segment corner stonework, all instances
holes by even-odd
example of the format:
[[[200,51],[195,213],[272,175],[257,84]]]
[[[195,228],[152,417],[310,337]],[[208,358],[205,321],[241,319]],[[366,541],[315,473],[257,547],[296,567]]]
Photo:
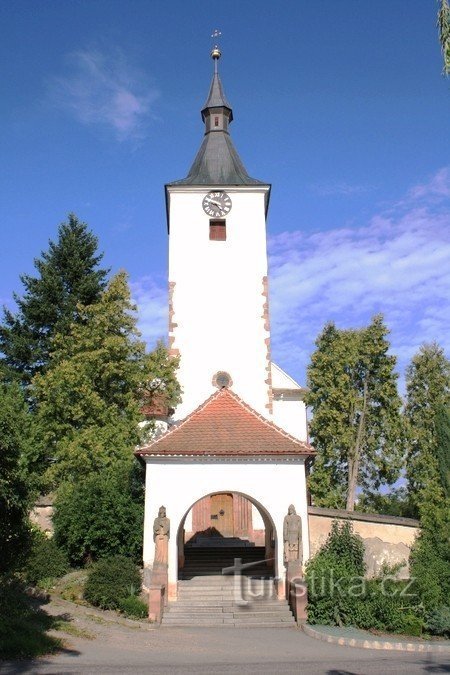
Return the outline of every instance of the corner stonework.
[[[263,290],[262,295],[264,299],[263,308],[263,313],[261,317],[264,322],[264,331],[268,334],[265,339],[266,351],[266,368],[267,376],[265,383],[268,387],[268,402],[265,406],[270,414],[273,414],[273,394],[272,383],[271,360],[270,329],[269,303],[268,294],[268,277],[266,274],[262,279]]]
[[[176,283],[177,282],[169,282],[169,322],[168,331],[169,335],[168,340],[168,350],[169,356],[175,357],[179,355],[179,349],[174,347],[175,341],[175,329],[179,326],[174,320],[174,315],[175,315],[173,299]]]

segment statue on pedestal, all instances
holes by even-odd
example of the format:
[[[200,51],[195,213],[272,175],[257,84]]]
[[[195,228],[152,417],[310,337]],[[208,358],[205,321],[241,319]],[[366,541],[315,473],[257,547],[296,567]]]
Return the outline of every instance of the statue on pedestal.
[[[170,535],[170,520],[166,516],[166,507],[160,506],[158,513],[158,517],[154,520],[153,529],[153,537],[155,544],[155,552],[154,563],[168,564],[168,543]]]
[[[284,519],[283,530],[284,552],[284,560],[287,565],[292,562],[296,562],[301,566],[303,557],[302,536],[302,526],[300,516],[296,514],[295,507],[291,504],[288,509],[288,513]]]

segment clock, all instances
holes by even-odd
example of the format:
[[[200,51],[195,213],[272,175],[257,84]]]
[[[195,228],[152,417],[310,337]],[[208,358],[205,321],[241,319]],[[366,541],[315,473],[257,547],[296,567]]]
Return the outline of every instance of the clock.
[[[218,189],[217,191],[211,191],[203,198],[202,206],[206,214],[212,217],[224,217],[230,212],[232,205],[231,199],[227,193]]]

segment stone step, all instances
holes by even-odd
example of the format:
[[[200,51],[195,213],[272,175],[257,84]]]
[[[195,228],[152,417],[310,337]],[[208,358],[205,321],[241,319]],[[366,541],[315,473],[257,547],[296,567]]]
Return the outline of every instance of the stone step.
[[[210,608],[208,611],[196,611],[192,610],[178,611],[171,610],[164,616],[181,618],[194,619],[199,617],[232,618],[238,618],[249,619],[260,618],[263,620],[270,618],[274,620],[292,620],[293,618],[292,613],[288,609],[281,611],[256,611],[252,612],[240,611],[222,611],[218,609],[212,612]]]
[[[188,620],[184,621],[169,621],[163,618],[162,625],[167,628],[188,627],[220,627],[224,629],[229,628],[238,628],[242,629],[249,628],[268,628],[291,629],[296,629],[296,624],[288,622],[258,622],[258,621],[242,623],[238,619],[228,622],[217,621],[193,622]]]

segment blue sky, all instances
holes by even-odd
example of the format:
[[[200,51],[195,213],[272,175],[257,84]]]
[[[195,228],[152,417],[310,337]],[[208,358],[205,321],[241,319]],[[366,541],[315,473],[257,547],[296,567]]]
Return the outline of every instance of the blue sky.
[[[215,26],[222,30],[220,73],[234,113],[231,135],[249,174],[273,184],[268,226],[270,262],[273,359],[302,382],[316,335],[330,318],[343,327],[364,325],[375,312],[383,312],[390,327],[393,352],[398,355],[400,373],[423,341],[438,340],[450,353],[450,81],[443,78],[436,26],[437,3],[432,0],[364,0],[230,1],[226,3],[137,0],[5,0],[0,4],[1,152],[0,183],[1,262],[0,301],[11,306],[12,291],[21,291],[19,274],[33,271],[32,261],[56,234],[57,226],[72,210],[94,230],[112,270],[127,269],[140,313],[140,325],[149,345],[167,330],[166,274],[167,246],[163,183],[186,176],[203,134],[200,112],[211,80],[210,35]]]

